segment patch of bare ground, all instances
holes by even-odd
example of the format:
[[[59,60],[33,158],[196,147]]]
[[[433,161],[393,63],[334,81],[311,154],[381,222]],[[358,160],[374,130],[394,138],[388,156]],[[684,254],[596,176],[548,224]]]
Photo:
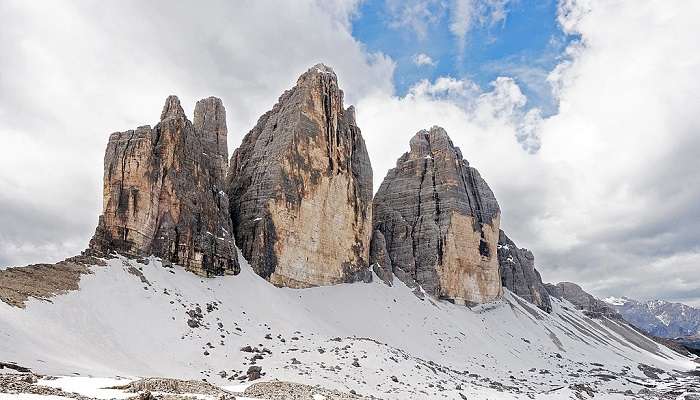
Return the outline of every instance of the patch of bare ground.
[[[211,396],[218,399],[225,400],[234,400],[234,394],[225,390],[203,381],[195,380],[184,380],[169,378],[145,378],[133,381],[126,385],[116,386],[110,388],[132,393],[145,392],[157,392],[167,394],[189,394]]]
[[[33,374],[0,374],[0,393],[11,394],[30,394],[44,396],[54,396],[79,400],[92,400],[92,398],[81,395],[77,393],[63,391],[62,389],[38,385],[37,383],[38,377]]]
[[[91,256],[79,255],[54,264],[37,264],[21,267],[14,267],[0,271],[0,300],[14,307],[24,308],[29,297],[46,301],[55,296],[79,289],[79,282],[82,275],[92,273],[90,266],[106,266],[105,261]]]
[[[285,400],[289,399],[302,400],[315,400],[319,398],[323,398],[327,400],[348,400],[364,398],[365,399],[372,399],[375,397],[363,397],[357,394],[351,393],[345,393],[334,390],[324,389],[320,387],[294,383],[277,381],[255,383],[244,390],[243,396],[271,400]]]

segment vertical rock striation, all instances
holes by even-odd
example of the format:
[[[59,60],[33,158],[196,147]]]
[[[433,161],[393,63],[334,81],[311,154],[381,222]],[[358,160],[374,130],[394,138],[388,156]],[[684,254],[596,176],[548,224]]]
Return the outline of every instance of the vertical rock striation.
[[[198,274],[207,276],[239,272],[228,208],[228,199],[223,189],[228,156],[226,141],[227,134],[225,110],[219,99],[212,97],[197,102],[193,124],[188,120],[177,97],[171,95],[166,101],[160,121],[154,128],[143,126],[131,131],[113,133],[110,137],[104,159],[104,204],[96,232],[90,243],[90,250],[100,253],[116,252],[141,256],[154,255],[170,262],[177,263]]]
[[[377,230],[374,230],[371,238],[370,249],[370,264],[379,278],[388,285],[392,287],[393,281],[393,273],[391,260],[387,251],[385,238],[381,231]]]
[[[328,67],[320,64],[311,68],[299,78],[295,87],[285,92],[274,107],[260,118],[257,124],[245,137],[241,146],[232,155],[227,182],[227,192],[231,200],[231,211],[236,241],[243,254],[257,273],[278,286],[304,287],[353,281],[367,277],[371,226],[372,172],[364,141],[355,121],[354,108],[343,109],[343,93],[338,87],[336,74]]]
[[[542,282],[540,274],[534,267],[534,255],[528,250],[524,248],[518,248],[514,242],[501,230],[499,235],[498,250],[498,256],[502,286],[508,289],[512,292],[547,312],[551,312],[552,307],[547,290]]]
[[[375,249],[381,249],[383,241],[391,265],[381,265],[403,279],[408,277],[421,285],[427,293],[461,303],[480,303],[492,300],[501,295],[497,247],[499,237],[500,209],[492,192],[477,170],[470,166],[442,128],[433,126],[429,131],[421,130],[410,140],[410,151],[400,157],[395,168],[389,171],[374,198],[373,217],[374,229],[382,234],[384,240],[375,235],[379,242]],[[379,254],[373,254],[373,259],[381,259]]]

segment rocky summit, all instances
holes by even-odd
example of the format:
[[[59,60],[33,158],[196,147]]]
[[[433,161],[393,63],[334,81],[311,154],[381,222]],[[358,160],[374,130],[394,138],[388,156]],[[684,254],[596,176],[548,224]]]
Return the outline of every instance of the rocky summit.
[[[176,263],[195,273],[207,276],[238,272],[239,268],[229,215],[227,196],[223,190],[228,157],[226,115],[220,99],[212,97],[197,102],[193,123],[188,120],[177,97],[171,96],[166,100],[159,123],[154,127],[142,126],[134,130],[113,133],[109,139],[104,160],[104,175],[103,210],[95,234],[90,243],[90,251],[98,253],[118,252],[123,254],[141,256],[155,255],[168,262]]]
[[[277,104],[260,118],[256,126],[244,137],[242,145],[232,155],[227,182],[227,192],[231,200],[231,215],[237,244],[255,272],[276,285],[296,288],[355,281],[371,277],[368,270],[372,204],[372,170],[363,138],[355,120],[354,107],[343,108],[343,92],[339,89],[336,75],[330,67],[320,64],[311,68],[298,79],[296,86],[282,94]]]
[[[609,305],[583,290],[579,285],[569,282],[562,282],[555,284],[545,284],[545,287],[550,296],[560,299],[566,300],[581,310],[587,315],[595,317],[604,316],[618,319],[622,317]]]
[[[444,129],[435,126],[429,130],[420,130],[410,141],[410,151],[399,158],[395,167],[389,171],[374,198],[373,227],[382,235],[376,234],[373,259],[381,260],[383,250],[388,254],[390,265],[381,265],[379,269],[392,272],[403,280],[412,280],[421,285],[428,294],[460,303],[483,303],[497,298],[502,294],[497,249],[499,237],[500,209],[493,193],[477,171],[462,156],[460,149],[455,147]]]
[[[498,256],[502,286],[524,299],[536,305],[545,311],[551,312],[552,308],[548,293],[542,281],[540,274],[534,267],[534,256],[531,251],[524,248],[518,248],[516,244],[501,230],[499,235],[498,250]]]

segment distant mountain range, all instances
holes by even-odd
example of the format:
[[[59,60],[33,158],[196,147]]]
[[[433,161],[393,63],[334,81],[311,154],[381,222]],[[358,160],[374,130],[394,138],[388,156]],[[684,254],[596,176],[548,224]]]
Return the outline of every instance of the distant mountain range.
[[[653,300],[642,302],[625,297],[609,297],[602,300],[621,314],[625,320],[640,329],[654,336],[665,338],[683,338],[687,341],[696,343],[694,347],[700,348],[700,309],[680,303],[675,303],[662,300]]]

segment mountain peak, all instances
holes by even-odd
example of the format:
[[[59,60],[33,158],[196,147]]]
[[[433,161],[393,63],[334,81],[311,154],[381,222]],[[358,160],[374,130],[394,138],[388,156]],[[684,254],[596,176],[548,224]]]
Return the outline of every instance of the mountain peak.
[[[114,252],[137,256],[155,256],[163,258],[168,263],[177,263],[200,275],[236,274],[239,270],[236,248],[229,233],[232,229],[227,207],[220,207],[228,201],[222,191],[227,157],[225,115],[220,99],[211,98],[198,102],[194,125],[188,122],[177,96],[168,96],[161,114],[161,122],[153,128],[147,126],[111,135],[105,155],[104,174],[103,212],[90,245],[90,251],[102,254]]]
[[[181,106],[179,98],[175,95],[169,95],[166,100],[162,110],[160,120],[163,121],[168,118],[177,117],[181,117],[185,115],[183,108]]]
[[[258,120],[257,124],[244,138],[242,144],[231,157],[227,187],[237,243],[255,271],[278,286],[307,287],[369,279],[368,262],[371,230],[372,172],[368,154],[361,133],[354,120],[354,108],[344,109],[343,93],[338,87],[336,74],[325,64],[317,64],[300,76],[295,87],[285,92],[274,106]]]
[[[328,81],[332,84],[337,86],[337,76],[333,69],[329,66],[322,63],[318,63],[310,68],[299,77],[297,81],[297,85],[299,85],[306,81],[313,80],[316,82]]]
[[[389,171],[374,198],[373,225],[375,231],[381,232],[392,264],[383,266],[410,285],[420,285],[429,294],[463,304],[482,303],[496,299],[502,295],[497,252],[497,245],[499,238],[500,210],[492,191],[474,168],[469,167],[444,130],[438,126],[428,130],[420,130],[410,140],[410,151],[400,157],[395,168]]]

